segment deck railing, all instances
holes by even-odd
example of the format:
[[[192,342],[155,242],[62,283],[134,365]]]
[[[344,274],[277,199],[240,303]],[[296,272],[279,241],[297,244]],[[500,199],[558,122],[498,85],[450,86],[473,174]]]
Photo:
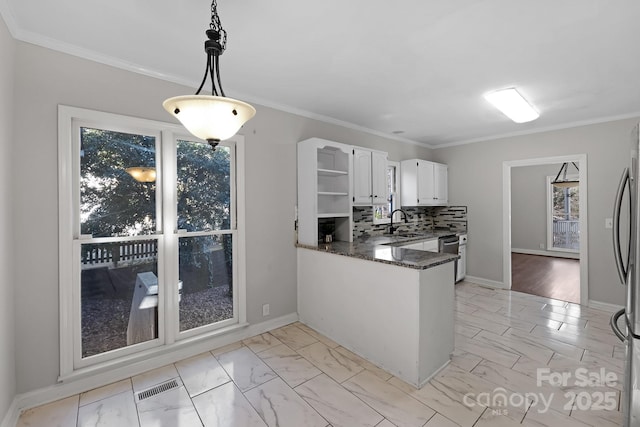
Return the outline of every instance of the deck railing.
[[[553,219],[553,246],[555,247],[569,249],[579,249],[580,232],[579,227],[579,220],[557,220]]]
[[[82,264],[86,266],[94,266],[114,263],[116,266],[119,262],[128,261],[150,259],[157,257],[157,240],[150,240],[148,241],[137,241],[117,243],[110,245],[83,245],[82,260]]]

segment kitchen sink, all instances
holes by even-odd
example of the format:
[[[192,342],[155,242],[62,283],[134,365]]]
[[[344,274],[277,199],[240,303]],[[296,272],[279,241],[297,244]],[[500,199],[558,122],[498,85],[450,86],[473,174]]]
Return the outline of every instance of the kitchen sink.
[[[399,234],[394,234],[394,236],[401,237],[429,237],[430,235],[430,233],[397,233]]]
[[[392,234],[386,233],[383,235],[386,237],[416,237],[421,236],[421,234],[415,233],[396,233]]]

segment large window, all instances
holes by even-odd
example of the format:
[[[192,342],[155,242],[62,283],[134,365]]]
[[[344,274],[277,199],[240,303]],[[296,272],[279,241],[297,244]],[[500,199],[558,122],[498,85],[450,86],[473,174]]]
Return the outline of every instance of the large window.
[[[570,187],[561,187],[555,186],[551,183],[554,177],[550,176],[547,179],[547,250],[570,252],[578,253],[580,249],[580,220],[579,202],[580,194],[578,185]],[[578,180],[578,176],[569,176],[566,178]]]
[[[61,376],[69,375],[79,369],[122,358],[135,358],[140,351],[178,345],[183,338],[212,335],[221,329],[244,321],[244,302],[239,300],[239,269],[242,263],[238,224],[237,194],[239,190],[237,174],[242,138],[220,144],[214,152],[207,144],[193,139],[179,126],[60,106],[59,119],[60,218],[61,348]]]

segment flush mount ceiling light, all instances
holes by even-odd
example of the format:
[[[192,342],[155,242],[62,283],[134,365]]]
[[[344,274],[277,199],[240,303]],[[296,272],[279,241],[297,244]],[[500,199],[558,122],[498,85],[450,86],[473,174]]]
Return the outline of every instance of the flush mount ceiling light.
[[[484,95],[485,99],[495,106],[499,110],[509,118],[517,123],[525,123],[536,119],[539,117],[539,113],[525,100],[515,88],[511,88],[495,91]]]
[[[211,7],[211,19],[210,28],[205,32],[208,38],[205,42],[205,51],[207,55],[207,63],[203,79],[195,95],[176,96],[163,101],[163,107],[183,124],[188,131],[197,137],[207,141],[214,149],[219,142],[235,135],[242,125],[254,116],[256,111],[250,104],[241,101],[226,97],[222,88],[220,78],[219,57],[226,49],[227,33],[222,27],[217,12],[217,2],[213,0]],[[206,81],[208,76],[211,80],[212,88],[211,95],[199,95]]]
[[[575,179],[567,179],[568,161],[562,164],[560,169],[555,179],[550,183],[554,186],[560,188],[569,188],[579,186],[579,180]],[[578,167],[574,161],[570,163],[575,167],[576,171],[579,171]]]
[[[156,178],[156,171],[154,167],[129,167],[124,170],[131,175],[136,181],[144,183],[155,182]]]

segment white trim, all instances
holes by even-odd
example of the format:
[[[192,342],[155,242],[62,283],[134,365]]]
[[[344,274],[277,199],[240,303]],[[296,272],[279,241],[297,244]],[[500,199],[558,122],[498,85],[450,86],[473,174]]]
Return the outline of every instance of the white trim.
[[[12,401],[0,424],[0,427],[14,427],[17,425],[18,419],[21,413],[19,408],[18,397],[16,396]]]
[[[15,39],[88,60],[120,69],[188,87],[196,88],[199,83],[176,75],[162,73],[145,67],[138,64],[100,53],[39,34],[21,29],[15,24],[15,20],[10,19],[5,21]],[[427,143],[420,142],[372,129],[352,123],[272,101],[233,90],[225,91],[235,98],[292,114],[358,131],[404,143],[433,149],[435,147]],[[2,14],[10,9],[6,7]]]
[[[612,313],[624,308],[623,306],[599,301],[592,300],[588,300],[588,307],[595,309],[604,311]]]
[[[447,360],[442,366],[437,369],[430,375],[425,379],[418,384],[418,388],[420,389],[423,387],[435,377],[439,374],[450,365],[451,361],[452,360]],[[451,357],[453,357],[453,353],[451,353]]]
[[[235,325],[235,330],[197,343],[189,343],[174,347],[168,351],[127,364],[110,369],[106,371],[98,372],[67,380],[57,384],[17,395],[15,399],[14,412],[19,412],[77,394],[146,372],[205,352],[214,350],[223,346],[249,338],[292,323],[298,320],[297,312],[252,325]]]
[[[235,157],[235,164],[236,168],[235,175],[236,181],[235,196],[236,210],[235,208],[236,217],[237,265],[243,267],[236,270],[238,287],[237,291],[238,295],[238,313],[240,325],[247,322],[246,293],[246,273],[247,269],[246,256],[246,202],[245,179],[246,174],[245,151],[245,139],[243,135],[237,135],[234,137],[236,150]],[[243,225],[239,228],[237,224]]]
[[[503,182],[503,280],[505,289],[511,289],[511,169],[514,167],[531,166],[569,162],[575,162],[579,163],[580,198],[579,202],[581,239],[580,244],[580,305],[587,305],[588,301],[588,217],[587,207],[588,191],[587,173],[588,167],[586,154],[569,155],[508,161],[503,161],[503,172],[502,176]]]
[[[433,149],[445,148],[499,139],[578,127],[614,121],[640,117],[640,111],[626,114],[572,122],[558,125],[493,135],[441,144],[427,143],[404,138],[327,116],[235,91],[226,90],[234,97],[280,111],[362,132],[408,144]],[[19,40],[84,59],[154,78],[182,85],[188,87],[196,88],[198,83],[181,77],[158,72],[140,65],[111,56],[98,53],[92,50],[81,47],[25,30],[19,26],[6,0],[0,0],[0,12],[13,38]]]
[[[72,145],[68,142],[72,140],[72,119],[79,111],[70,107],[58,105],[58,174],[59,250],[59,333],[60,355],[60,373],[65,374],[73,371],[73,343],[74,339],[73,326],[74,311],[71,303],[73,299],[72,286],[66,286],[62,284],[73,282],[72,260],[73,256],[73,242],[71,238],[62,238],[62,236],[73,236],[73,218],[68,213],[73,200],[72,169]]]
[[[553,188],[552,182],[557,176],[547,176],[546,181],[546,251],[552,251],[565,252],[579,254],[579,250],[570,249],[553,246]],[[575,174],[566,175],[567,178],[573,180],[579,180],[579,176]],[[578,197],[580,197],[580,193],[578,189]]]
[[[479,277],[471,276],[466,275],[463,281],[473,283],[478,285],[485,286],[497,289],[507,289],[502,282],[487,279]]]
[[[435,149],[451,147],[508,138],[547,132],[567,129],[604,123],[640,117],[640,112],[633,112],[626,114],[603,117],[599,118],[573,122],[557,125],[526,130],[493,135],[465,140],[441,144],[431,144],[431,148]]]
[[[162,206],[163,228],[165,240],[165,256],[166,262],[158,266],[158,270],[162,269],[167,283],[179,283],[178,270],[178,232],[176,228],[177,220],[177,205],[167,203]],[[176,140],[179,134],[164,129],[161,133],[161,141],[160,152],[164,169],[160,172],[164,175],[162,179],[172,183],[177,182]],[[170,310],[163,310],[163,314],[164,322],[164,336],[165,344],[169,345],[174,343],[178,334],[178,315]],[[165,289],[159,296],[163,297],[165,301],[158,301],[158,308],[169,306],[178,307],[178,292]],[[175,200],[177,190],[175,185],[163,185],[161,195],[157,200]]]
[[[73,266],[80,246],[85,243],[105,243],[109,241],[157,239],[159,249],[170,246],[164,240],[177,241],[174,206],[158,205],[158,209],[164,208],[164,212],[157,212],[157,233],[153,235],[126,237],[81,238],[77,215],[79,205],[74,188],[74,177],[79,176],[79,156],[72,154],[79,149],[78,126],[95,126],[101,128],[108,124],[110,130],[151,135],[156,138],[156,164],[162,174],[162,168],[173,167],[165,178],[175,178],[175,162],[163,164],[175,157],[175,138],[182,138],[192,141],[199,141],[179,125],[79,108],[59,105],[58,110],[59,231],[59,252],[60,362],[59,381],[66,381],[90,375],[98,375],[108,369],[116,369],[125,364],[136,363],[143,357],[158,357],[187,345],[194,345],[246,325],[246,262],[245,225],[244,136],[237,135],[220,145],[232,146],[232,175],[236,175],[232,187],[233,208],[237,216],[232,219],[231,229],[208,232],[203,234],[232,234],[234,249],[234,317],[228,321],[202,327],[181,334],[178,330],[177,315],[166,312],[165,307],[177,307],[177,292],[160,291],[158,311],[159,331],[158,338],[82,359],[80,343],[75,341],[80,339],[79,298],[79,270]],[[158,277],[163,284],[177,282],[177,265],[169,265],[167,255],[159,250],[158,262]],[[175,187],[159,183],[157,188],[158,200],[175,200]]]
[[[573,259],[579,259],[579,253],[573,252],[560,251],[538,250],[532,249],[512,248],[510,252],[515,253],[534,255],[544,256],[551,257]]]
[[[400,162],[387,160],[387,170],[392,167],[394,168],[394,174],[395,192],[393,192],[394,200],[392,204],[390,213],[394,210],[398,203],[398,200],[400,196],[400,169],[401,165]],[[373,205],[372,208],[373,225],[383,225],[391,223],[391,217],[379,219],[376,219],[375,215],[375,211],[376,207],[381,205]],[[400,212],[399,211],[393,221],[400,221]],[[389,193],[388,197],[392,195]]]
[[[9,4],[9,0],[0,0],[0,14],[6,25],[10,33],[14,39],[18,39],[18,34],[21,33],[21,29],[17,23],[17,21]]]

